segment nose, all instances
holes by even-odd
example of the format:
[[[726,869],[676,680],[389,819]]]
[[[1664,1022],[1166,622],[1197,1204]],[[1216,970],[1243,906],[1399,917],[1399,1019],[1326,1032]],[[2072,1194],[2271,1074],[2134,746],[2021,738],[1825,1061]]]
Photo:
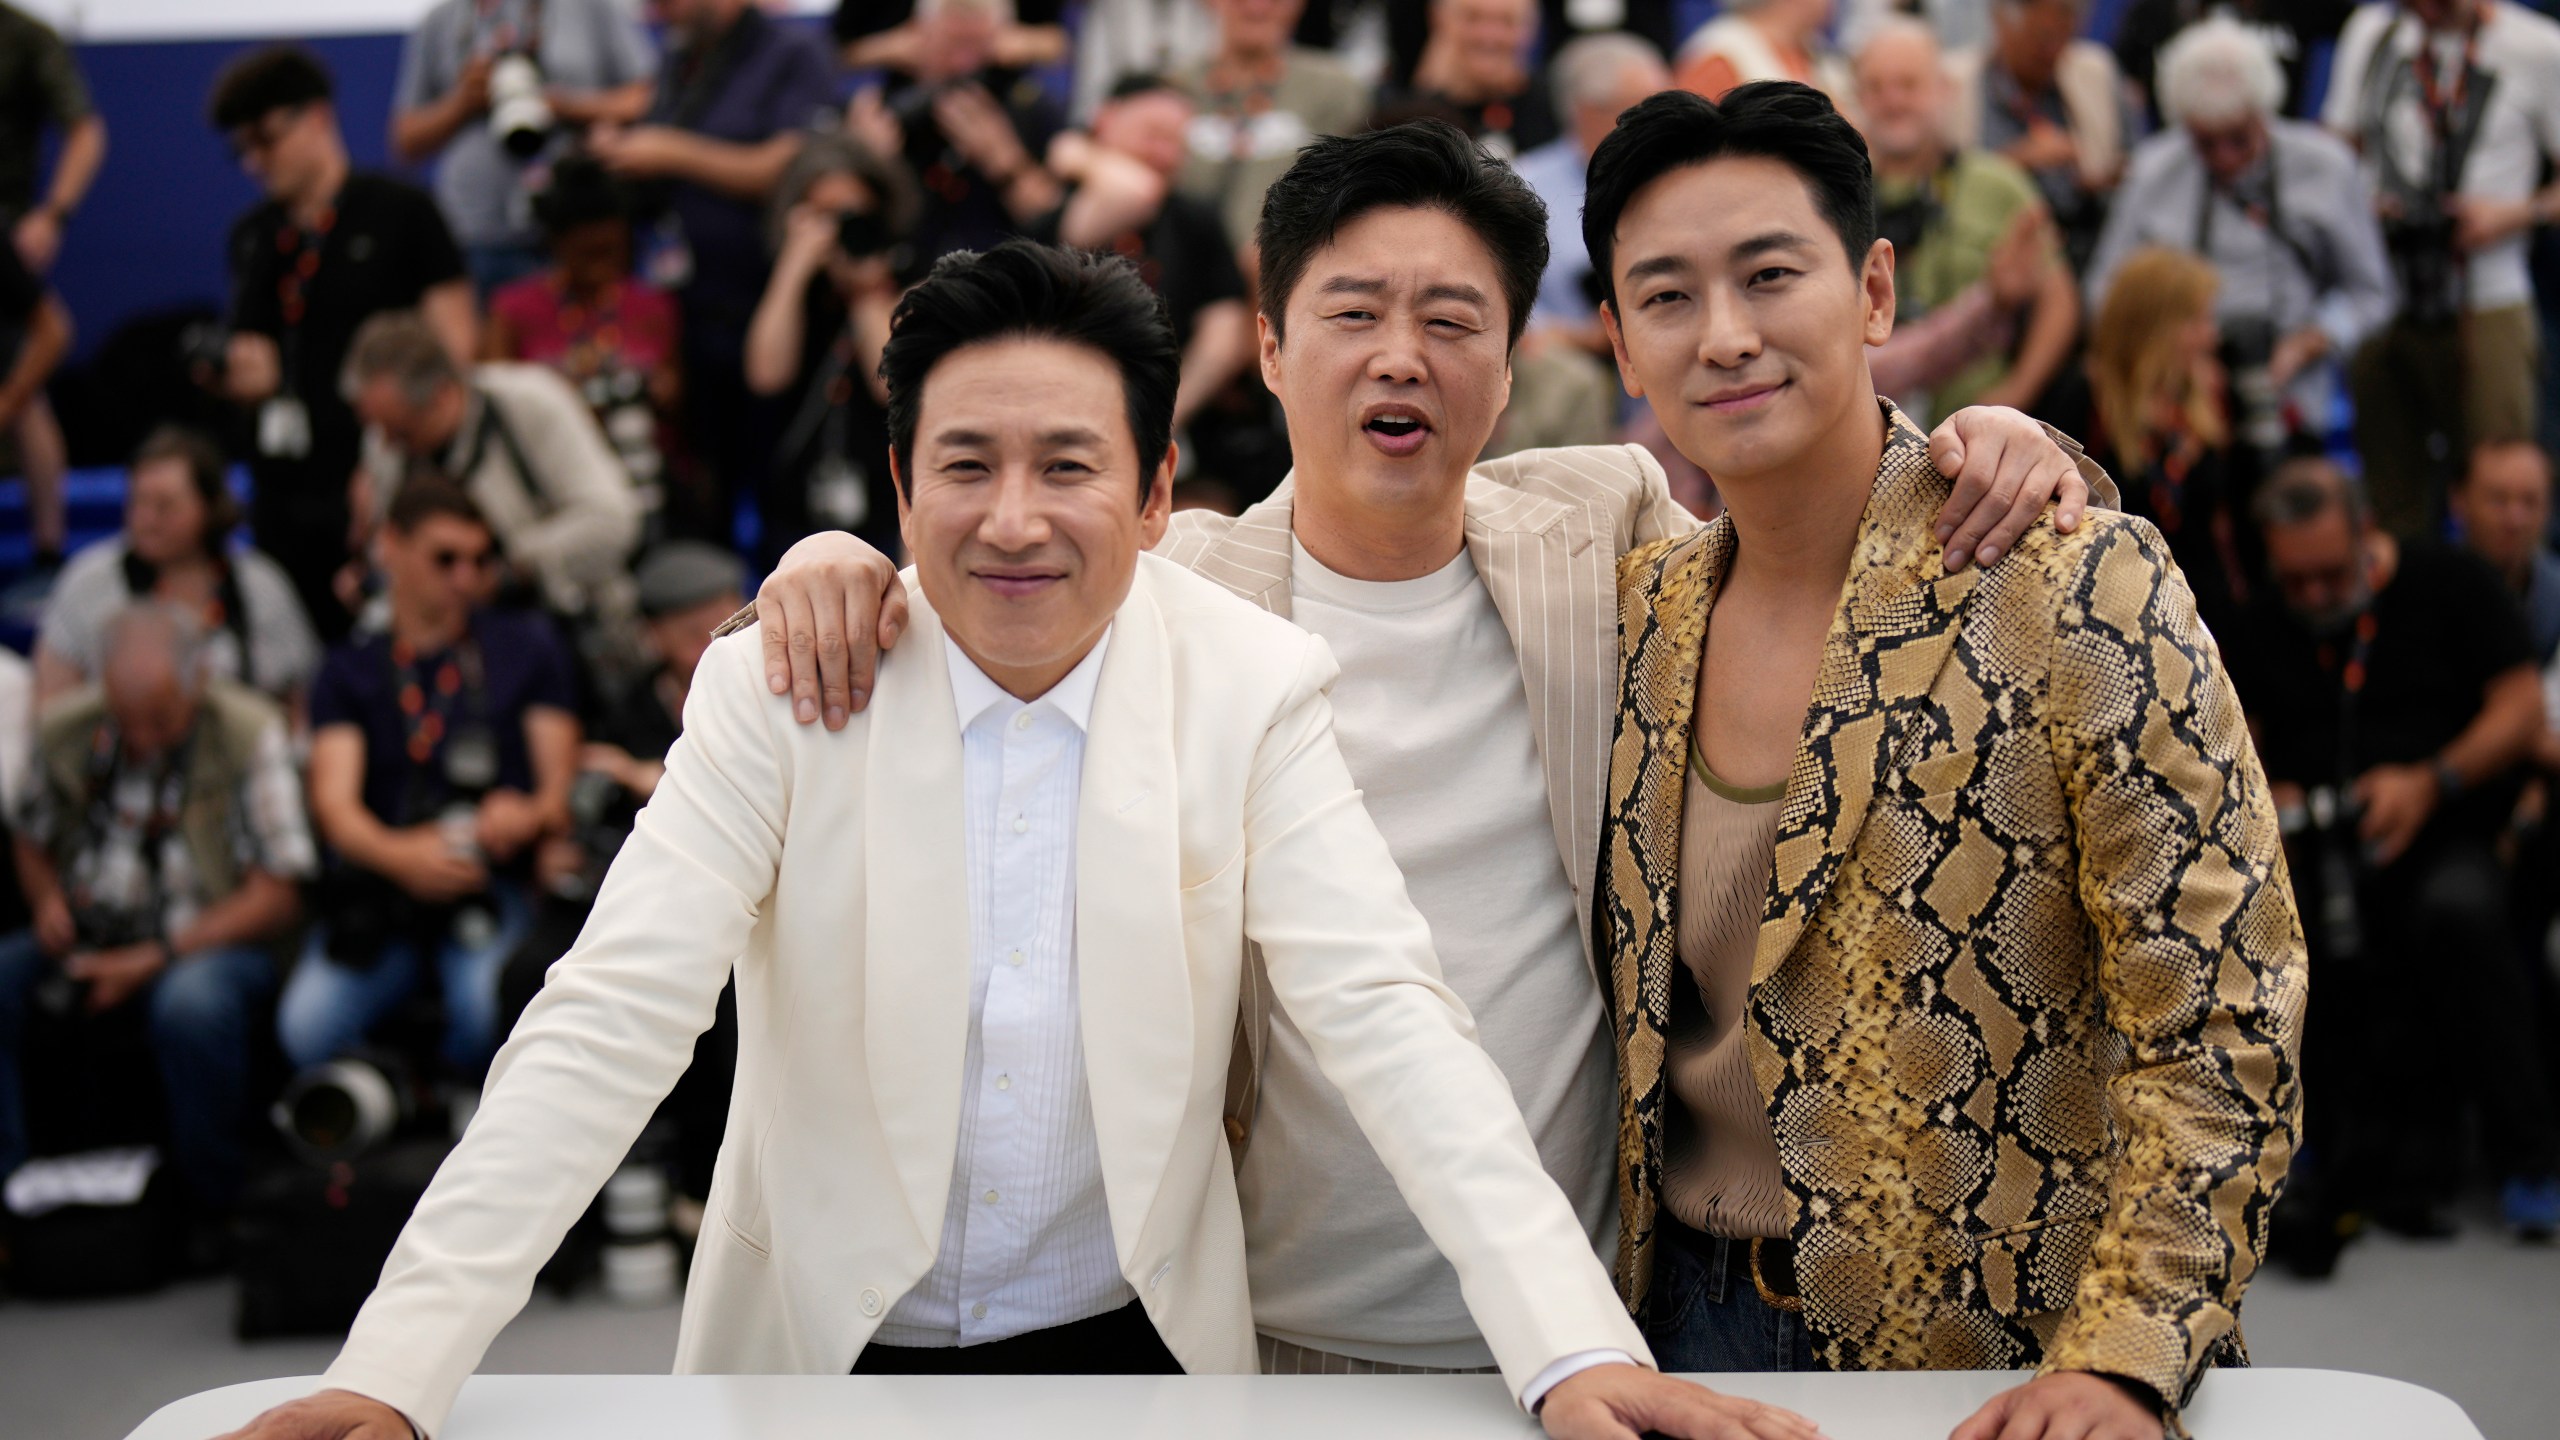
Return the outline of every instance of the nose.
[[[995,481],[976,536],[982,544],[1001,552],[1018,554],[1035,548],[1050,539],[1050,527],[1040,502],[1041,488],[1039,478],[1020,467],[1008,467]]]
[[[1370,363],[1370,378],[1396,384],[1418,383],[1428,378],[1428,369],[1422,355],[1423,321],[1417,317],[1402,317],[1378,327],[1379,346]]]
[[[1750,308],[1731,285],[1711,284],[1702,296],[1703,320],[1700,331],[1698,357],[1702,364],[1721,369],[1741,368],[1760,352],[1761,344]]]

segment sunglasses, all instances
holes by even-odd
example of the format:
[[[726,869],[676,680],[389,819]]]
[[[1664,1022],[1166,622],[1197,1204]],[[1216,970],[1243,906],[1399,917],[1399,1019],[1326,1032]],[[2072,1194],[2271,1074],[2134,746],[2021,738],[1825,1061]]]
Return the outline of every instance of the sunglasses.
[[[235,161],[243,161],[272,149],[301,115],[303,107],[296,105],[277,110],[237,129],[229,138],[229,147]]]

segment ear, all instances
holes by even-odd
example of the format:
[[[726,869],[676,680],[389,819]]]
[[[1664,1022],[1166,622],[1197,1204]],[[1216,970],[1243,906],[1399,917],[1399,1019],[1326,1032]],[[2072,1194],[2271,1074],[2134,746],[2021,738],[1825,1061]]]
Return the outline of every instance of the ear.
[[[1599,305],[1597,313],[1612,350],[1622,386],[1630,398],[1642,399],[1646,393],[1631,364],[1623,333],[1615,308],[1615,300],[1605,300]]]
[[[913,517],[910,481],[902,472],[899,460],[894,450],[889,453],[888,461],[897,508],[900,535],[909,554],[917,554],[918,548],[913,530]]]
[[[1864,302],[1863,340],[1867,346],[1880,346],[1891,336],[1896,314],[1897,301],[1894,278],[1896,257],[1891,242],[1880,238],[1872,242],[1861,270],[1860,280]]]
[[[1279,393],[1279,361],[1280,337],[1277,328],[1266,313],[1257,310],[1255,317],[1259,368],[1264,385],[1275,395]]]
[[[1165,455],[1150,480],[1140,514],[1141,549],[1151,551],[1160,543],[1169,525],[1175,476],[1179,462],[1179,442],[1169,442]]]

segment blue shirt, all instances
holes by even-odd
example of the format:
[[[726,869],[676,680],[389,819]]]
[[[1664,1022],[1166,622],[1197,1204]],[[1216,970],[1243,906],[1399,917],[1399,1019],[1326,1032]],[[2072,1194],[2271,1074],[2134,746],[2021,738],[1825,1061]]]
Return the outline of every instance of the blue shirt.
[[[1567,135],[1521,155],[1513,168],[1547,205],[1550,259],[1542,278],[1531,320],[1532,324],[1581,325],[1595,319],[1596,307],[1586,292],[1584,280],[1593,269],[1581,228],[1588,165],[1573,137]]]
[[[749,6],[726,34],[704,46],[669,55],[650,120],[740,146],[759,144],[780,133],[819,125],[836,128],[830,61],[817,39],[804,29],[775,22],[759,9]],[[736,351],[769,271],[761,206],[683,181],[670,188],[670,203],[691,252],[691,277],[681,293],[688,346]]]
[[[523,718],[536,706],[576,713],[575,686],[568,658],[548,619],[537,614],[481,610],[472,617],[469,633],[481,676],[476,694],[466,681],[459,691],[434,702],[443,718],[424,766],[410,759],[411,720],[402,711],[403,674],[393,661],[391,640],[386,634],[332,648],[310,692],[309,709],[314,732],[342,723],[359,727],[365,743],[364,798],[367,809],[386,825],[399,826],[430,821],[451,796],[442,764],[452,731],[484,722],[495,746],[496,786],[531,793],[534,780]],[[458,661],[464,646],[418,658],[408,671],[431,691],[448,661]],[[469,663],[456,663],[460,675],[469,675]]]

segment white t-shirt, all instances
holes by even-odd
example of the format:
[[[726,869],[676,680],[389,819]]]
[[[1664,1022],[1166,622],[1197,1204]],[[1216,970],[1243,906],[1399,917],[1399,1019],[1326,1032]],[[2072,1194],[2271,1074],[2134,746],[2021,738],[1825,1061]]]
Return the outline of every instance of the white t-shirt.
[[[2535,192],[2545,155],[2560,161],[2560,23],[2511,0],[2481,0],[2481,20],[2470,63],[2479,75],[2495,79],[2477,135],[2463,163],[2457,188],[2463,194],[2506,200],[2524,200]],[[2364,143],[2366,171],[2381,185],[2382,159],[2365,133],[2368,103],[2381,105],[2380,129],[2398,175],[2420,183],[2430,174],[2433,134],[2413,64],[2423,27],[2393,4],[2368,3],[2355,10],[2342,34],[2321,119],[2333,131]],[[2482,311],[2529,303],[2533,297],[2527,258],[2529,230],[2469,257],[2468,309]],[[2465,39],[2455,32],[2426,35],[2442,86],[2463,74]],[[2368,102],[2368,80],[2385,97]]]
[[[1339,747],[1432,935],[1446,981],[1475,1014],[1482,1045],[1509,1081],[1541,1156],[1601,1250],[1614,1248],[1615,1078],[1599,988],[1579,935],[1573,894],[1557,846],[1516,647],[1466,553],[1434,574],[1405,582],[1357,582],[1329,571],[1300,549],[1293,558],[1293,620],[1326,640],[1343,671],[1332,696]],[[1431,1243],[1299,1034],[1275,1015],[1254,1135],[1239,1177],[1257,1328],[1286,1341],[1360,1358],[1434,1367],[1482,1367],[1492,1363],[1450,1266]]]

